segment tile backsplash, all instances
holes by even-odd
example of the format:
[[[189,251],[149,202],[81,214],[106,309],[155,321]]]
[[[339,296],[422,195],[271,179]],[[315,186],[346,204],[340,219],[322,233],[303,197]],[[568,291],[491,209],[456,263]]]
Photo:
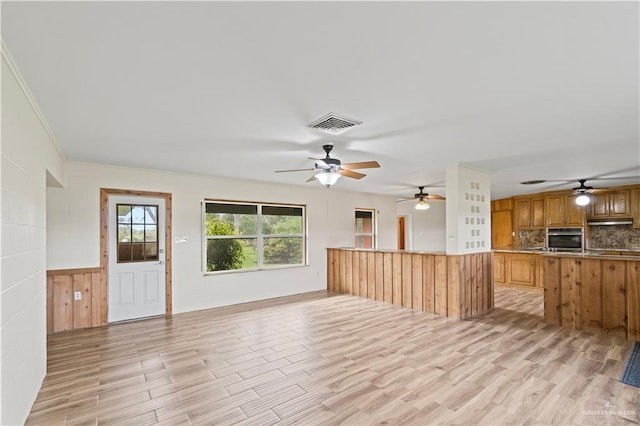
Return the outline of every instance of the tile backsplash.
[[[588,226],[588,234],[587,249],[601,249],[640,250],[640,228],[635,228],[631,225],[605,225],[603,226]],[[529,248],[543,247],[545,244],[546,232],[544,228],[537,230],[520,230],[519,235],[520,247],[524,249]]]
[[[531,248],[542,247],[545,245],[545,241],[546,231],[543,229],[537,229],[533,230],[520,230],[519,233],[520,248]]]
[[[592,249],[599,249],[603,248],[608,249],[640,250],[640,228],[635,228],[631,225],[608,225],[604,226],[589,226],[589,234],[587,248]]]

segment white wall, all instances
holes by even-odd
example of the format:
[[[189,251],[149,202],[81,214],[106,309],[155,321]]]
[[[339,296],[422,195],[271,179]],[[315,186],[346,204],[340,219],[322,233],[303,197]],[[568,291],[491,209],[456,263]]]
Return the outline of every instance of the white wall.
[[[382,249],[394,249],[396,244],[396,205],[392,197],[344,192],[339,190],[339,183],[330,189],[311,184],[306,186],[276,185],[259,182],[93,165],[68,163],[65,170],[66,188],[48,188],[47,269],[79,268],[99,266],[99,191],[100,187],[165,192],[173,193],[173,236],[188,236],[188,242],[173,245],[173,309],[175,313],[323,289],[326,288],[326,247],[346,246],[354,247],[354,211],[356,207],[378,209],[378,247]],[[309,265],[305,267],[203,276],[201,269],[201,201],[206,198],[307,204]]]
[[[431,207],[427,210],[414,210],[415,201],[408,201],[397,203],[397,215],[406,215],[408,218],[406,225],[408,238],[405,240],[407,250],[432,251],[442,252],[446,251],[446,201],[438,201],[432,200],[428,202]]]
[[[446,224],[447,254],[464,254],[491,251],[491,237],[490,172],[463,164],[453,164],[446,167]]]
[[[1,169],[0,266],[1,272],[0,295],[1,299],[0,308],[1,357],[0,368],[0,425],[22,424],[26,419],[46,372],[46,221],[45,217],[47,169],[51,179],[62,179],[63,159],[56,149],[34,105],[30,103],[28,92],[3,45],[2,60],[2,92]]]

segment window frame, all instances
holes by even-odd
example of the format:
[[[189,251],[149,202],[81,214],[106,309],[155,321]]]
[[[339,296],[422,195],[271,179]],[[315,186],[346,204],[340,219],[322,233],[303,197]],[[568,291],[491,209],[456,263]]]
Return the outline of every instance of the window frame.
[[[239,273],[280,269],[285,269],[309,266],[308,254],[307,206],[302,204],[246,201],[237,200],[215,199],[203,199],[201,203],[201,270],[204,275],[215,275],[233,273]],[[208,236],[206,234],[206,210],[207,204],[229,204],[245,206],[256,206],[256,234]],[[210,240],[221,240],[223,239],[256,239],[256,254],[257,256],[256,267],[215,271],[207,271],[207,242]],[[301,217],[302,221],[302,230],[300,234],[263,234],[262,230],[263,224],[263,207],[279,207],[300,208],[302,211]],[[302,238],[302,263],[272,266],[264,266],[264,239],[274,237],[289,238]]]
[[[354,211],[354,248],[358,249],[367,250],[377,250],[377,211],[375,208],[360,208],[356,207]],[[361,233],[357,232],[357,216],[358,212],[364,212],[371,213],[372,219],[371,233]],[[372,238],[372,247],[370,248],[358,247],[358,237],[365,237],[370,235]]]

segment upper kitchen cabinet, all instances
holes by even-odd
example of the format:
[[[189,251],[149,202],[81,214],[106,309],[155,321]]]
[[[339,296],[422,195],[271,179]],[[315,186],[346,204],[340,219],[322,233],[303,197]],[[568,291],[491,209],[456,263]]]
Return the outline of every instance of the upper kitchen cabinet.
[[[633,221],[633,227],[640,228],[640,187],[632,189]]]
[[[546,227],[579,227],[584,226],[585,220],[585,213],[584,209],[575,203],[577,195],[556,194],[552,195],[547,195],[545,198]]]
[[[515,206],[516,228],[521,229],[540,229],[545,227],[545,200],[543,196],[536,196],[534,197],[515,197]]]
[[[631,190],[627,189],[622,190],[612,191],[598,193],[592,196],[592,204],[588,210],[589,218],[593,219],[629,218],[633,215],[631,199]]]
[[[513,198],[506,198],[508,199],[495,200],[491,202],[492,209],[491,216],[492,246],[494,248],[501,248],[513,246],[513,218],[512,214],[513,210]]]

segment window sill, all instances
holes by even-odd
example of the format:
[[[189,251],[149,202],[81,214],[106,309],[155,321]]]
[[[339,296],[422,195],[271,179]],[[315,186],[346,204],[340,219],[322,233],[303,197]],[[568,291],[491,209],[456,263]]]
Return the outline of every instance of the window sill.
[[[235,274],[256,272],[260,272],[277,270],[290,269],[294,269],[308,267],[308,264],[296,264],[298,265],[277,266],[269,267],[258,269],[259,268],[245,269],[228,270],[220,271],[215,271],[203,272],[203,276],[213,276],[231,274]]]

